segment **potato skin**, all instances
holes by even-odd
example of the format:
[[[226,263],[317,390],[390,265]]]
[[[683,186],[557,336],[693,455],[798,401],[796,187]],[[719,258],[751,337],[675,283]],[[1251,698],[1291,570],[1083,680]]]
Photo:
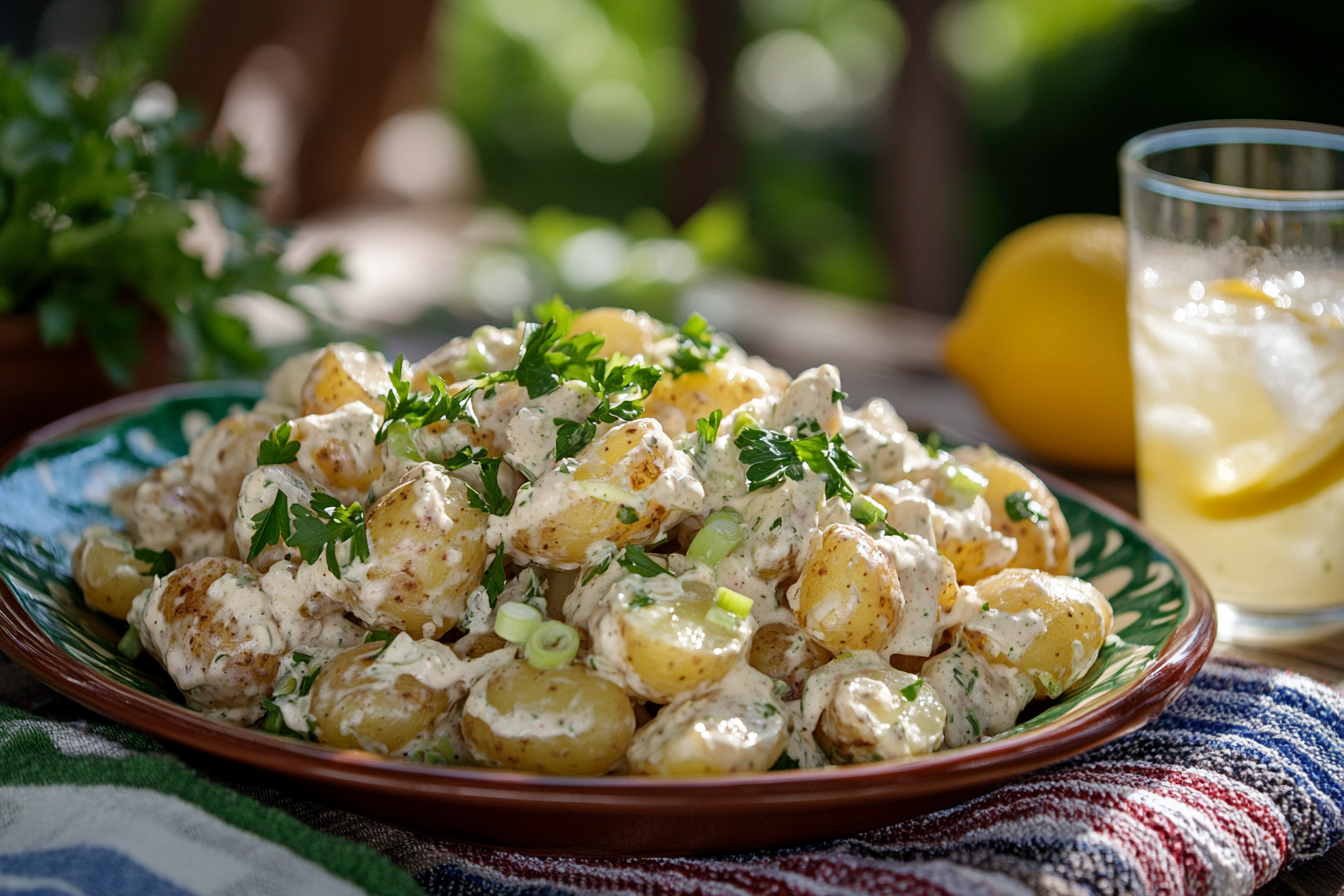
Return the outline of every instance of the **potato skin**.
[[[72,575],[90,606],[117,619],[125,619],[136,596],[153,585],[153,579],[148,574],[148,565],[133,556],[134,547],[126,538],[102,526],[86,532],[71,556]]]
[[[1053,495],[1041,480],[1020,463],[998,455],[979,458],[967,465],[987,478],[989,482],[982,495],[991,510],[991,525],[1001,533],[1017,540],[1018,550],[1005,567],[1040,569],[1060,576],[1072,573],[1072,562],[1069,551],[1070,533],[1063,513]],[[1004,502],[1008,495],[1026,490],[1048,515],[1048,519],[1037,523],[1028,518],[1015,522],[1008,516]]]
[[[675,436],[695,428],[696,419],[707,416],[717,409],[727,415],[749,401],[772,395],[770,384],[762,374],[747,367],[724,363],[709,363],[703,371],[686,373],[674,378],[670,373],[664,375],[655,386],[646,400],[644,416],[656,418],[670,436]]]
[[[433,727],[448,710],[449,702],[447,691],[433,689],[409,674],[402,673],[393,677],[375,675],[371,669],[377,656],[386,646],[382,641],[359,645],[338,655],[325,664],[312,686],[310,712],[314,719],[313,731],[320,743],[347,749],[360,748],[380,753],[394,753]]]
[[[207,711],[220,711],[228,720],[248,723],[260,717],[260,699],[270,691],[287,645],[270,613],[270,599],[260,587],[255,571],[238,560],[214,557],[200,560],[175,570],[144,598],[136,601],[132,617],[147,651],[161,663],[187,699],[188,705]],[[224,596],[210,591],[217,581],[231,576],[231,588]]]
[[[222,519],[227,519],[235,507],[243,479],[257,467],[258,446],[281,421],[276,415],[252,411],[226,417],[192,441],[188,457],[191,468],[190,484],[202,493],[209,496],[216,512]]]
[[[754,624],[747,619],[734,631],[705,621],[705,616],[715,604],[711,600],[689,595],[633,608],[618,600],[609,611],[620,633],[624,655],[621,659],[638,679],[628,685],[638,695],[657,702],[666,703],[678,695],[704,689],[725,677],[742,662],[749,650]],[[595,635],[595,651],[602,641]]]
[[[788,700],[798,699],[807,676],[811,671],[824,665],[831,659],[831,652],[806,635],[800,628],[784,623],[771,623],[761,627],[753,636],[749,656],[750,666],[772,679],[784,682],[790,688],[781,699]]]
[[[351,343],[336,343],[326,347],[313,364],[300,391],[300,414],[304,416],[330,413],[353,401],[363,402],[379,414],[384,414],[383,398],[391,388],[389,373],[391,367],[380,353],[367,351],[361,346]]]
[[[515,554],[527,555],[547,566],[562,569],[578,569],[594,542],[608,541],[620,546],[631,544],[645,545],[654,540],[662,531],[680,519],[680,513],[645,495],[658,479],[674,467],[689,466],[656,422],[642,418],[615,427],[580,451],[572,473],[560,467],[544,473],[530,489],[521,492],[508,522],[508,541]],[[624,522],[618,517],[623,506],[621,495],[629,495],[638,515],[634,522]]]
[[[575,318],[569,330],[570,336],[594,331],[606,338],[597,355],[609,358],[618,351],[630,358],[641,354],[647,361],[655,343],[662,335],[663,326],[650,316],[630,309],[611,307],[600,307],[585,311]]]
[[[814,535],[798,581],[788,591],[789,602],[805,631],[831,651],[880,649],[899,625],[904,605],[904,598],[895,565],[865,530],[856,525],[836,523]]]
[[[601,775],[612,769],[622,758],[635,730],[635,717],[629,700],[620,688],[577,664],[544,671],[516,661],[499,668],[474,685],[463,712],[462,734],[474,756],[487,764],[520,770],[562,775]]]
[[[465,612],[467,598],[479,583],[491,554],[485,542],[489,516],[469,506],[468,489],[463,482],[426,465],[413,470],[404,481],[373,504],[367,515],[367,531],[371,552],[359,605],[351,608],[369,624],[397,628],[416,638],[439,638],[457,624]],[[446,519],[452,523],[445,531],[442,524]],[[441,507],[442,517],[434,511]]]
[[[1056,698],[1089,670],[1112,627],[1113,618],[1110,604],[1098,589],[1081,579],[1053,575],[1039,570],[1007,569],[975,585],[977,598],[999,613],[1011,614],[1034,610],[1044,620],[1046,631],[1036,636],[1022,652],[1007,656],[998,651],[987,636],[973,627],[965,628],[963,635],[969,648],[992,662],[1011,666],[1035,681],[1038,698]]]

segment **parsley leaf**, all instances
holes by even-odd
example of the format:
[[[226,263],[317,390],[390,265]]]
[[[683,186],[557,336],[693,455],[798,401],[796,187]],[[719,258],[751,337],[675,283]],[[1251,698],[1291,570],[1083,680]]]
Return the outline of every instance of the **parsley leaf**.
[[[504,589],[506,582],[504,563],[504,547],[502,543],[498,546],[495,555],[482,578],[482,587],[486,589],[491,609],[495,606],[497,599]]]
[[[409,429],[418,429],[441,420],[453,422],[464,418],[473,425],[480,424],[469,402],[475,389],[474,382],[450,397],[448,386],[442,378],[432,373],[428,375],[431,391],[429,395],[410,391],[410,382],[403,377],[404,356],[398,355],[390,375],[392,387],[384,397],[384,419],[375,437],[375,444],[382,444],[398,423]]]
[[[251,542],[247,562],[250,563],[269,546],[278,544],[291,536],[291,528],[288,498],[284,491],[278,489],[273,503],[269,508],[254,515],[251,520],[258,525]]]
[[[647,594],[640,592],[628,602],[627,607],[631,610],[636,610],[654,604],[655,600]]]
[[[729,349],[726,345],[715,346],[713,340],[714,329],[700,313],[692,313],[677,335],[678,346],[671,356],[671,370],[674,378],[693,372],[703,372],[709,364],[719,361],[728,353]]]
[[[328,568],[337,579],[342,578],[336,554],[336,547],[340,542],[350,541],[351,559],[368,560],[370,554],[363,510],[358,501],[345,507],[338,499],[319,492],[313,496],[311,509],[300,505],[294,508],[294,536],[288,543],[299,550],[305,563],[313,564],[325,553]]]
[[[723,417],[723,410],[717,408],[706,417],[697,419],[696,428],[702,448],[716,441],[718,433]]]
[[[842,402],[848,398],[848,393],[839,389],[833,389],[831,395],[832,402]]]
[[[581,584],[586,585],[594,578],[604,573],[609,569],[612,557],[611,555],[608,555],[584,577]]]
[[[627,525],[632,525],[638,522],[639,518],[639,514],[634,508],[627,506],[621,506],[617,512],[617,517],[620,522]]]
[[[557,320],[552,318],[541,324],[531,323],[525,324],[523,346],[516,369],[506,373],[527,390],[529,397],[534,399],[553,392],[564,382],[550,361],[548,354],[560,337]]]
[[[568,333],[579,314],[568,306],[558,294],[550,299],[535,305],[533,309],[533,315],[538,322],[543,323],[554,321],[559,333]]]
[[[267,438],[260,443],[257,458],[258,466],[290,464],[296,461],[301,446],[298,441],[290,441],[291,423],[285,422],[271,431]]]
[[[618,564],[630,572],[645,577],[653,577],[664,574],[670,574],[666,569],[649,557],[642,546],[636,545],[628,545],[618,559]]]
[[[472,507],[497,516],[507,515],[512,507],[512,499],[504,495],[498,483],[498,477],[502,458],[476,458],[481,470],[481,476],[484,488],[484,496],[468,485],[468,503]]]
[[[923,679],[917,679],[916,681],[905,687],[900,690],[901,695],[907,702],[914,702],[917,698],[923,683]]]
[[[135,548],[134,553],[135,559],[151,565],[146,574],[153,577],[164,578],[176,569],[176,558],[170,550],[155,551],[145,548]]]
[[[598,424],[605,423],[627,422],[637,418],[643,413],[643,401],[662,376],[660,368],[639,364],[609,365],[608,360],[599,358],[586,362],[585,368],[568,371],[571,379],[582,379],[601,397],[594,409],[581,421],[557,419],[557,437],[554,455],[556,461],[573,456],[595,438]]]
[[[371,631],[366,636],[363,643],[382,642],[383,646],[370,658],[375,661],[382,656],[396,636],[394,633],[387,631]]]
[[[804,439],[792,440],[783,433],[749,427],[740,433],[733,442],[740,450],[740,461],[746,465],[749,491],[777,486],[787,478],[801,482],[807,466],[826,479],[825,496],[829,498],[839,495],[847,499],[854,497],[854,489],[846,474],[861,467],[838,434],[828,440],[823,432]]]
[[[1024,491],[1019,491],[1009,494],[1004,500],[1005,511],[1010,520],[1017,521],[1029,520],[1037,524],[1049,521],[1049,514],[1040,503],[1031,498],[1030,492]]]

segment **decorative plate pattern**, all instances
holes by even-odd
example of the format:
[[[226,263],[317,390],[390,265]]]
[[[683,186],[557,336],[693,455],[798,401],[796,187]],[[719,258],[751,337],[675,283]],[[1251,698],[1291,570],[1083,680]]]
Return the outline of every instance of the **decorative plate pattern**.
[[[21,453],[0,475],[0,575],[41,630],[73,658],[113,680],[178,704],[182,700],[164,673],[147,657],[132,663],[116,652],[116,644],[126,626],[85,606],[70,576],[69,554],[84,527],[101,524],[119,527],[109,508],[112,489],[186,453],[190,438],[235,409],[251,406],[259,393],[234,386],[204,387],[75,436],[33,447]],[[1132,530],[1062,493],[1058,499],[1071,527],[1076,573],[1094,582],[1111,600],[1116,616],[1115,631],[1088,677],[1065,696],[999,738],[1039,727],[1085,708],[1099,697],[1136,679],[1189,610],[1189,590],[1170,562]]]

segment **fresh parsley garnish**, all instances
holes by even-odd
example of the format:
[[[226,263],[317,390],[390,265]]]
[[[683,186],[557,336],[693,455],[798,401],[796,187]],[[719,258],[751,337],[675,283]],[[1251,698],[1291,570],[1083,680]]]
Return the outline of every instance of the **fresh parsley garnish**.
[[[645,577],[652,577],[670,573],[648,556],[644,548],[638,545],[628,545],[618,559],[618,564],[630,572]]]
[[[696,423],[696,428],[702,449],[716,441],[723,416],[722,409],[714,409],[707,417],[699,418]]]
[[[384,397],[384,419],[375,437],[375,444],[381,444],[388,438],[389,432],[400,424],[408,430],[421,428],[442,420],[453,422],[465,419],[474,426],[479,424],[470,400],[475,388],[469,386],[450,396],[448,386],[442,378],[432,372],[428,376],[431,391],[429,395],[410,391],[410,382],[403,377],[404,356],[398,355],[389,377],[393,386]]]
[[[1019,491],[1009,494],[1004,500],[1004,509],[1010,520],[1015,521],[1029,520],[1037,524],[1049,521],[1049,514],[1041,504],[1032,498],[1028,491]]]
[[[639,513],[633,508],[626,506],[621,506],[617,512],[617,517],[620,522],[627,525],[631,525],[639,521]]]
[[[909,540],[910,535],[893,527],[884,521],[882,524],[884,528],[883,534],[887,536],[893,536],[901,538],[903,540]]]
[[[599,424],[625,422],[638,418],[643,412],[643,401],[663,374],[659,368],[641,364],[611,364],[604,358],[594,358],[585,362],[585,366],[568,369],[569,378],[583,381],[601,398],[595,408],[581,421],[557,419],[557,436],[554,456],[557,461],[573,456],[594,439]]]
[[[747,466],[748,491],[777,486],[787,478],[798,482],[803,479],[806,466],[825,478],[825,498],[838,496],[850,499],[856,493],[846,474],[861,467],[838,434],[828,440],[823,432],[804,439],[790,439],[785,433],[748,427],[738,434],[733,443],[740,449],[740,461]]]
[[[492,560],[484,574],[481,585],[485,588],[491,609],[495,606],[497,599],[504,589],[506,581],[504,562],[504,546],[502,542],[498,547]]]
[[[903,688],[899,692],[904,699],[909,702],[914,702],[917,698],[923,683],[923,679],[917,679],[916,681]]]
[[[609,554],[595,567],[587,573],[583,579],[581,584],[586,585],[594,578],[604,573],[609,569],[612,558]]]
[[[278,489],[275,498],[270,507],[254,515],[250,520],[258,525],[251,542],[247,562],[250,563],[269,546],[278,544],[290,537],[291,527],[288,497],[284,491]]]
[[[387,631],[371,631],[366,636],[363,643],[382,642],[383,646],[369,659],[376,660],[382,656],[396,636],[394,633]]]
[[[318,493],[313,495],[310,508],[301,505],[294,508],[294,536],[286,543],[300,551],[305,563],[313,564],[325,553],[328,568],[337,579],[342,578],[335,548],[342,542],[349,541],[351,559],[368,560],[370,553],[363,509],[358,502],[344,506],[338,499],[326,494]]]
[[[134,553],[135,559],[151,565],[145,575],[161,578],[166,577],[176,569],[176,558],[170,550],[155,551],[147,548],[135,548]]]
[[[290,441],[291,423],[285,422],[272,430],[266,439],[261,442],[258,449],[257,462],[258,466],[290,464],[296,461],[300,447],[299,441]]]
[[[671,371],[674,378],[693,372],[703,372],[708,365],[722,359],[730,349],[725,345],[715,346],[713,341],[714,329],[700,313],[692,313],[677,335],[678,346],[671,356]]]
[[[770,527],[770,531],[777,529],[782,525],[782,517],[777,517],[773,522]]]
[[[655,600],[647,594],[641,592],[631,599],[627,605],[628,609],[635,610],[654,604]]]
[[[842,402],[849,397],[847,392],[839,389],[833,389],[831,395],[831,401],[837,403]]]
[[[512,507],[512,499],[504,494],[498,483],[498,477],[502,460],[498,458],[478,459],[485,494],[479,493],[468,485],[468,503],[472,507],[497,516],[507,515]]]

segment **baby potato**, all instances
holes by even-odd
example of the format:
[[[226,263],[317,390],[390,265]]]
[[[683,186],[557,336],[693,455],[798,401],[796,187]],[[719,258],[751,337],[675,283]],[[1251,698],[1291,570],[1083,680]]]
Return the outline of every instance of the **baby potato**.
[[[517,328],[501,329],[486,325],[477,328],[470,336],[457,336],[415,364],[410,379],[412,389],[426,394],[431,391],[429,375],[434,373],[448,383],[473,377],[490,372],[516,367],[521,342]]]
[[[86,530],[71,556],[72,575],[90,606],[119,619],[125,619],[136,596],[153,585],[153,579],[148,574],[149,565],[134,558],[134,547],[127,538],[105,527],[94,527]]]
[[[514,554],[523,555],[547,566],[563,569],[577,569],[594,544],[606,540],[617,545],[649,544],[704,500],[703,487],[694,479],[689,458],[677,451],[656,421],[639,419],[616,426],[578,452],[575,466],[560,466],[542,475],[530,488],[519,491],[513,511],[507,518],[507,541]],[[679,507],[665,502],[674,499]]]
[[[784,623],[771,623],[762,626],[753,636],[749,656],[749,665],[773,680],[782,681],[789,687],[782,699],[793,700],[800,696],[805,679],[810,672],[831,660],[831,653],[795,626]]]
[[[706,775],[769,770],[785,750],[790,736],[789,716],[774,693],[771,679],[747,666],[736,671],[722,686],[709,694],[677,702],[663,708],[653,720],[637,732],[626,754],[632,774],[664,776]]]
[[[447,690],[432,687],[394,665],[378,662],[379,654],[390,645],[376,641],[359,645],[339,654],[323,666],[312,686],[309,714],[313,717],[313,732],[319,742],[344,749],[361,749],[384,754],[396,752],[433,727],[450,708]]]
[[[600,307],[585,311],[576,317],[569,330],[570,336],[594,331],[606,339],[598,354],[607,358],[618,352],[632,358],[639,354],[648,360],[654,345],[662,336],[664,326],[649,315],[629,309],[610,307]]]
[[[288,466],[280,465],[267,465],[257,468],[245,477],[239,491],[233,523],[234,547],[240,557],[248,557],[251,551],[251,544],[259,526],[254,517],[272,508],[279,492],[284,492],[290,511],[291,523],[293,516],[293,508],[297,506],[310,506],[314,494],[322,491],[310,478]],[[276,562],[291,555],[297,563],[299,552],[291,550],[282,542],[265,549],[250,562],[256,569],[265,572]]]
[[[613,667],[627,671],[626,688],[641,697],[663,704],[680,694],[704,691],[722,679],[746,658],[755,624],[751,619],[742,620],[732,628],[707,621],[706,616],[715,605],[713,598],[690,591],[680,591],[675,581],[661,577],[649,580],[631,576],[616,585],[592,621],[593,653]]]
[[[897,570],[890,557],[878,547],[873,538],[860,526],[836,523],[814,535],[797,582],[787,591],[789,603],[804,630],[831,651],[881,649],[900,623],[905,602]]]
[[[1112,610],[1107,598],[1091,584],[1078,578],[1056,576],[1035,569],[1007,569],[975,585],[976,597],[990,609],[962,627],[968,648],[991,661],[1013,667],[1034,681],[1038,698],[1056,698],[1080,679],[1093,665],[1113,623]]]
[[[694,428],[697,420],[708,415],[717,409],[727,415],[749,401],[773,394],[770,385],[763,375],[747,367],[719,362],[707,364],[703,371],[690,372],[674,378],[670,373],[664,375],[646,399],[644,416],[657,419],[669,436],[675,437]]]
[[[886,760],[933,752],[942,745],[947,713],[936,691],[923,685],[915,675],[887,667],[877,667],[844,673],[831,684],[826,702],[813,733],[817,743],[834,762],[846,764]]]
[[[299,417],[292,421],[291,438],[301,445],[294,465],[346,504],[364,500],[371,486],[383,473],[382,451],[375,441],[381,418],[365,404],[356,400],[330,413]]]
[[[836,396],[840,390],[841,382],[838,370],[833,365],[824,364],[818,367],[806,370],[791,382],[774,406],[767,422],[768,428],[779,430],[789,426],[800,427],[809,422],[815,422],[828,437],[838,433],[842,424],[842,414],[841,405]]]
[[[462,732],[471,754],[480,762],[505,768],[561,775],[601,775],[612,769],[622,758],[635,730],[635,718],[629,699],[618,686],[578,665],[542,670],[517,660],[497,669],[473,686],[463,709]]]
[[[155,470],[135,488],[130,510],[136,543],[155,550],[172,550],[179,563],[225,554],[227,547],[224,518],[218,513],[210,496],[190,484],[191,466],[184,458]]]
[[[242,481],[257,465],[258,446],[281,421],[276,414],[252,412],[227,416],[192,441],[188,457],[191,470],[189,482],[200,493],[209,497],[213,510],[222,519],[227,519],[235,506]]]
[[[432,464],[424,464],[411,471],[403,482],[372,505],[365,520],[371,556],[352,611],[368,625],[401,629],[415,638],[438,638],[457,625],[465,612],[467,597],[479,584],[490,554],[485,542],[489,516],[470,506],[467,485]]]
[[[287,646],[255,571],[238,560],[214,557],[187,564],[157,582],[157,586],[134,601],[130,617],[147,651],[158,660],[183,694],[189,706],[244,725],[261,717],[260,699],[270,692]]]
[[[982,495],[990,509],[992,526],[1004,535],[1017,540],[1017,552],[1005,566],[1038,569],[1058,575],[1067,575],[1073,570],[1069,551],[1070,535],[1067,523],[1057,501],[1042,481],[1021,464],[1001,456],[987,453],[967,465],[989,481]],[[1029,515],[1021,519],[1013,519],[1007,504],[1008,497],[1023,492],[1039,506],[1043,519],[1035,520]]]
[[[381,353],[369,351],[354,343],[334,343],[325,348],[311,367],[300,391],[300,411],[301,415],[328,414],[354,401],[362,402],[381,415],[384,411],[383,399],[391,388],[390,374],[391,367]]]

